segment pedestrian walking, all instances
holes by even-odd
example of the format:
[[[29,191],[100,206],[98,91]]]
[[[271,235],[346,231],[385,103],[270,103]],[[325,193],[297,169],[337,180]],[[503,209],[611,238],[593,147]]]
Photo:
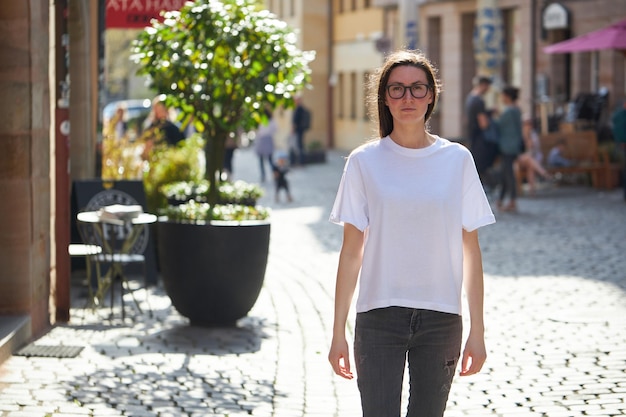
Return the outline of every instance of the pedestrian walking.
[[[475,160],[476,167],[484,186],[489,189],[493,188],[493,181],[489,174],[489,170],[492,166],[497,156],[498,147],[497,142],[497,138],[490,139],[487,134],[492,123],[490,111],[487,109],[484,97],[491,87],[492,82],[491,78],[484,76],[476,76],[473,81],[473,88],[466,98],[465,105],[465,109],[467,121],[467,135],[469,142],[469,147]]]
[[[222,180],[228,180],[232,178],[234,171],[233,164],[234,154],[238,147],[238,142],[239,132],[228,136],[225,143],[224,154],[224,164],[223,169]]]
[[[399,50],[390,55],[371,81],[369,100],[372,113],[378,121],[380,137],[356,148],[348,157],[329,220],[343,226],[343,240],[337,269],[333,334],[328,358],[336,374],[349,380],[354,377],[346,335],[346,324],[351,302],[358,280],[360,285],[356,306],[354,361],[364,417],[400,416],[403,374],[408,361],[410,393],[407,417],[430,417],[443,416],[462,346],[461,292],[464,284],[467,295],[471,323],[460,366],[460,374],[464,376],[479,372],[486,358],[483,318],[483,279],[482,262],[477,229],[495,221],[477,173],[471,153],[463,146],[430,133],[426,125],[436,106],[440,91],[435,69],[423,54],[417,51]]]
[[[265,109],[266,120],[257,128],[255,139],[255,151],[258,156],[259,162],[261,182],[265,182],[266,178],[265,160],[268,163],[270,172],[273,172],[274,166],[272,156],[273,158],[274,146],[274,136],[276,133],[278,128],[277,123],[273,116],[273,112],[268,108]]]
[[[522,114],[517,102],[519,94],[519,89],[512,86],[507,86],[502,89],[501,97],[504,107],[502,112],[495,121],[499,134],[499,146],[501,174],[500,179],[500,193],[497,203],[498,209],[502,211],[516,211],[517,188],[514,171],[514,163],[523,150],[524,144],[523,139]],[[505,198],[508,198],[508,204],[504,204]]]
[[[305,107],[302,101],[302,97],[298,95],[295,99],[296,106],[293,112],[292,119],[292,134],[295,140],[295,149],[297,154],[297,158],[295,162],[299,165],[304,165],[305,161],[305,155],[304,136],[306,131],[310,129],[311,121],[311,115],[310,110]]]
[[[623,165],[622,170],[622,183],[624,194],[624,199],[626,202],[626,99],[624,99],[619,107],[615,110],[611,116],[611,125],[613,136],[617,146],[621,147],[622,155],[622,161]]]

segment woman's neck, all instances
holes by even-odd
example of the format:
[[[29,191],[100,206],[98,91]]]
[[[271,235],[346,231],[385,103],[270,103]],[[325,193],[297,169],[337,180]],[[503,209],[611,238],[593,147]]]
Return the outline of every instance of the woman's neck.
[[[410,129],[394,128],[394,129],[389,136],[396,144],[406,148],[418,149],[427,147],[435,142],[435,138],[426,131],[424,130],[417,130],[414,128]]]

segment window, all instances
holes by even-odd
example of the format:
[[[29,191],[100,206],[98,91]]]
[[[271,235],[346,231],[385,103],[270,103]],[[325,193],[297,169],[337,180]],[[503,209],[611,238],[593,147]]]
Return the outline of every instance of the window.
[[[340,72],[338,76],[337,89],[337,111],[338,109],[337,118],[344,118],[344,99],[345,95],[344,88],[344,74]]]
[[[334,9],[338,14],[340,14],[344,12],[343,1],[345,0],[334,0],[334,2],[333,2],[335,6]]]
[[[357,107],[357,75],[355,71],[350,74],[350,119],[356,119]]]

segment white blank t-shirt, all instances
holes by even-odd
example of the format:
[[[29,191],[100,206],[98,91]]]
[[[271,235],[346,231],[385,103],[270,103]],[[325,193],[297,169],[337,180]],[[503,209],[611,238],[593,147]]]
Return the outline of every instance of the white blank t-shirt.
[[[463,269],[462,230],[472,231],[495,220],[477,173],[472,156],[462,145],[435,136],[435,142],[426,148],[414,149],[401,147],[388,137],[365,144],[354,150],[347,160],[329,221],[340,224],[349,223],[365,233],[364,255],[360,274],[359,291],[356,308],[357,312],[392,306],[426,309],[461,315],[461,294]]]

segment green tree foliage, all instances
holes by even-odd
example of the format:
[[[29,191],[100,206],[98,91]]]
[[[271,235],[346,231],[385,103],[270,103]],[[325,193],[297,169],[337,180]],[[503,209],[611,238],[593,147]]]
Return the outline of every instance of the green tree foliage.
[[[217,184],[222,175],[224,146],[227,138],[239,131],[253,129],[265,118],[263,107],[292,106],[294,95],[311,81],[309,64],[314,58],[314,52],[298,50],[296,33],[288,25],[266,10],[260,8],[257,1],[245,0],[197,0],[188,3],[179,11],[167,12],[162,23],[155,21],[139,35],[134,44],[134,59],[140,66],[139,74],[149,74],[153,89],[168,96],[167,104],[180,109],[185,117],[190,118],[206,141],[205,149],[207,164],[206,175],[211,184]],[[217,186],[210,186],[209,203],[217,202]]]
[[[167,207],[167,198],[162,188],[168,184],[184,181],[198,182],[202,180],[204,163],[200,159],[205,141],[197,134],[171,147],[164,144],[157,144],[148,156],[148,168],[144,173],[143,182],[146,195],[148,211],[155,213],[159,213]]]

